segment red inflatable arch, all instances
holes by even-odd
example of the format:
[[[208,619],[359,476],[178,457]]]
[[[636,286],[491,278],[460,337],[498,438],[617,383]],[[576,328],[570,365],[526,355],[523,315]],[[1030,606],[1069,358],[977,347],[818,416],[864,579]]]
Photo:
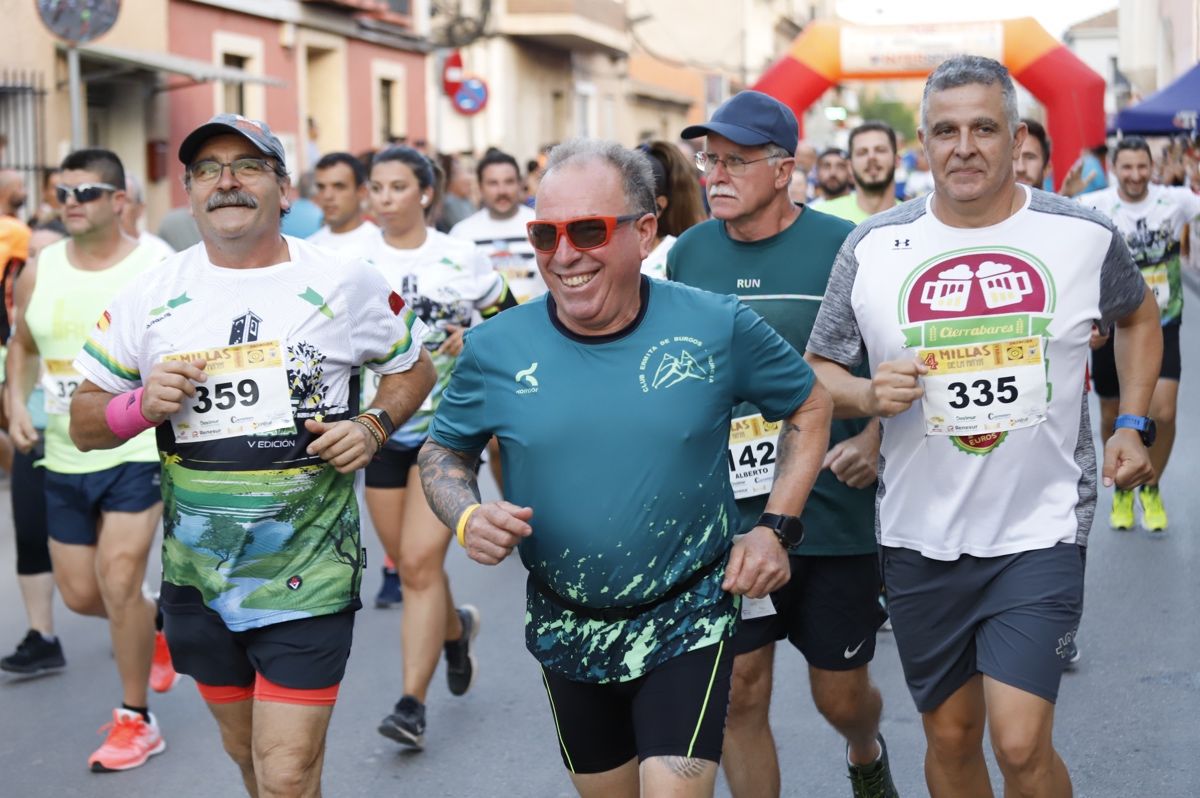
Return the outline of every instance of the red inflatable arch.
[[[828,21],[812,22],[794,42],[788,55],[772,66],[753,87],[789,105],[801,119],[803,111],[833,85],[844,79],[922,78],[949,55],[962,52],[991,57],[1006,65],[1012,77],[1024,85],[1046,108],[1048,133],[1052,140],[1052,165],[1059,185],[1082,150],[1105,141],[1104,80],[1030,17],[996,22],[916,26],[854,26]]]

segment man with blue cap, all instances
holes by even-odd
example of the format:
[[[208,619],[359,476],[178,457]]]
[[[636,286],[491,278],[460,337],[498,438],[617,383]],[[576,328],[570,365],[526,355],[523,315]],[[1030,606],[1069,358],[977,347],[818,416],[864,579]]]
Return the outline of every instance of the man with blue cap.
[[[768,720],[775,641],[786,638],[806,657],[815,705],[847,741],[847,763],[854,796],[896,796],[879,727],[882,700],[866,669],[875,652],[875,635],[885,617],[878,603],[880,579],[874,530],[874,488],[879,446],[879,425],[862,419],[834,420],[828,453],[802,517],[807,537],[789,550],[792,580],[765,600],[743,602],[741,624],[732,644],[735,658],[724,749],[725,772],[735,798],[780,795],[778,760]],[[695,163],[707,175],[707,195],[714,219],[689,229],[668,253],[668,278],[721,294],[737,294],[798,351],[804,351],[837,252],[854,225],[788,198],[799,128],[792,110],[766,94],[745,90],[720,105],[709,122],[684,128],[682,138],[706,137]],[[733,410],[728,461],[740,516],[740,532],[756,525],[773,482],[776,425],[768,424],[754,404],[742,403]]]

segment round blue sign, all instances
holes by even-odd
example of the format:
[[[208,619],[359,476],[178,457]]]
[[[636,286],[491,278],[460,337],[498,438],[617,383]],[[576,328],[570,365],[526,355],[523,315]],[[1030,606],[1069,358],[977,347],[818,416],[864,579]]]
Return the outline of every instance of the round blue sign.
[[[482,79],[475,77],[467,77],[452,97],[452,101],[456,110],[465,115],[472,115],[484,109],[488,100],[488,91],[487,84]]]

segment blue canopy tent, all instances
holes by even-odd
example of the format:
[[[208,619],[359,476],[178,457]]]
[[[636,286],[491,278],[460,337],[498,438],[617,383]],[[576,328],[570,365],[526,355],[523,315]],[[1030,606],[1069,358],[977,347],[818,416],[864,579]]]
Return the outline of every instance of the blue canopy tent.
[[[1200,115],[1200,63],[1164,88],[1148,97],[1142,102],[1124,109],[1115,116],[1111,128],[1121,134],[1134,135],[1173,135],[1183,133],[1195,134],[1200,127],[1197,120]]]

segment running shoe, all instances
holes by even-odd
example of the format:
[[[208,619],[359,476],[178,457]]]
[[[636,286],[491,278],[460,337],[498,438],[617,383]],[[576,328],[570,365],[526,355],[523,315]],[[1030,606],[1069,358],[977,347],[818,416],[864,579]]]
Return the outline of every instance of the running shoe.
[[[1110,515],[1110,527],[1116,530],[1129,530],[1134,526],[1133,491],[1128,490],[1114,489],[1112,507]]]
[[[26,636],[18,645],[14,653],[0,660],[0,670],[21,675],[34,675],[58,670],[66,666],[60,641],[56,638],[49,641],[36,630],[29,630]]]
[[[149,685],[155,692],[164,693],[168,691],[176,684],[180,677],[173,667],[170,653],[163,632],[159,631],[155,633],[155,644],[149,679]]]
[[[1167,517],[1158,486],[1151,486],[1147,485],[1138,490],[1142,513],[1142,524],[1149,532],[1162,532],[1166,530],[1168,525]]]
[[[401,603],[403,599],[402,591],[398,571],[385,566],[382,568],[383,580],[381,586],[375,598],[375,608],[386,609]]]
[[[869,765],[862,766],[849,764],[849,748],[847,744],[847,764],[854,798],[899,798],[899,794],[894,784],[890,770],[886,745],[881,734],[878,738],[881,754],[877,761]]]
[[[472,652],[472,642],[478,633],[480,622],[480,614],[477,608],[468,604],[456,609],[462,624],[463,634],[458,640],[445,642],[444,649],[448,686],[452,695],[462,696],[470,689],[475,675],[476,667],[476,660]]]
[[[405,695],[396,703],[393,713],[384,718],[378,728],[379,733],[410,749],[422,751],[424,744],[424,735],[426,727],[425,706],[413,696]]]
[[[92,772],[107,772],[128,770],[143,765],[149,757],[163,752],[166,746],[153,715],[148,723],[138,712],[118,708],[114,710],[113,722],[102,727],[100,731],[109,733],[106,740],[89,758],[88,763]]]

